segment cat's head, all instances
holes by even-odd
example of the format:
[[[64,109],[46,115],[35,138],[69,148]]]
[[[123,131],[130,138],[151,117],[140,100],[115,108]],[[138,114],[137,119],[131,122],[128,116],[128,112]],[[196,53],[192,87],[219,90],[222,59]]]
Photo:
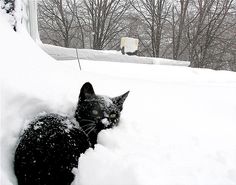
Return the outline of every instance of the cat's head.
[[[129,93],[129,91],[124,94],[117,97],[111,98],[106,96],[96,95],[94,91],[93,86],[88,82],[82,86],[79,97],[79,99],[75,115],[76,120],[77,120],[82,128],[87,134],[90,137],[97,137],[98,132],[99,132],[104,129],[108,128],[112,128],[114,126],[118,125],[119,120],[120,118],[120,114],[123,108],[123,104]],[[89,139],[95,140],[98,138],[91,138]]]

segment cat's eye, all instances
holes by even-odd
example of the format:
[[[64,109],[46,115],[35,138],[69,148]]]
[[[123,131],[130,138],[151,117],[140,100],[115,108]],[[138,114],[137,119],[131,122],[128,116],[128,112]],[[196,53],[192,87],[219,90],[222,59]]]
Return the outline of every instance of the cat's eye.
[[[112,115],[111,113],[109,117],[113,119],[116,118],[116,114],[114,113],[112,113]]]
[[[96,110],[94,110],[92,111],[93,115],[98,115],[98,111]]]

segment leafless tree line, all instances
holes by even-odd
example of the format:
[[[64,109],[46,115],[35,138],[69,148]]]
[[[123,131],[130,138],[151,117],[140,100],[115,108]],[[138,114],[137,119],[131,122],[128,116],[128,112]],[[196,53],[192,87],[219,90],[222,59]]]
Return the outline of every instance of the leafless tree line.
[[[197,67],[219,69],[236,70],[236,0],[134,0],[40,0],[38,11],[39,28],[42,41],[48,43],[66,47],[88,48],[99,49],[119,49],[120,37],[125,36],[138,38],[140,42],[139,47],[139,55],[146,56],[170,58],[177,60],[190,60],[192,67]]]
[[[114,47],[118,45],[117,41],[120,37],[119,33],[123,32],[127,29],[127,25],[123,24],[123,19],[126,14],[129,7],[129,3],[125,0],[41,0],[38,6],[39,14],[38,18],[40,34],[42,40],[48,43],[62,46],[67,47],[92,48],[100,50],[101,49]]]

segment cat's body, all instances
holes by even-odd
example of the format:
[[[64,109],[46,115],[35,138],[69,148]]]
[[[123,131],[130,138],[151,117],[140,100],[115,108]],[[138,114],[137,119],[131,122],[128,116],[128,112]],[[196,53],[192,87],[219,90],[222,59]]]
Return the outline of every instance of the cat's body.
[[[89,146],[90,148],[90,143],[85,133],[74,123],[67,118],[56,114],[46,114],[35,119],[29,126],[22,136],[19,144],[16,151],[15,160],[15,173],[17,177],[18,181],[18,185],[69,185],[72,181],[74,177],[70,170],[77,166],[80,153],[83,153]]]
[[[15,155],[14,168],[18,181],[18,185],[70,185],[74,178],[72,171],[72,169],[78,165],[78,159],[81,153],[84,153],[86,149],[96,144],[97,136],[100,131],[107,128],[110,128],[118,124],[119,118],[123,103],[127,96],[128,92],[121,96],[114,98],[107,98],[109,97],[95,95],[92,85],[89,83],[85,83],[81,89],[78,103],[74,118],[72,120],[67,117],[56,114],[50,114],[42,115],[33,120],[23,134],[17,147]]]

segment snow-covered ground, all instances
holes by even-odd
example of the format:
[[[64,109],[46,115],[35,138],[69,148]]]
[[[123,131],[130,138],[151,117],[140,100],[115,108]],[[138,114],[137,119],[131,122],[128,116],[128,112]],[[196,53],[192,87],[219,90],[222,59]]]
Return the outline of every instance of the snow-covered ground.
[[[130,89],[130,93],[124,105],[120,125],[113,129],[103,131],[99,134],[98,143],[94,149],[89,149],[80,157],[78,169],[74,170],[76,178],[72,185],[236,185],[236,73],[232,72],[195,69],[184,67],[126,63],[121,63],[81,60],[82,71],[80,71],[77,61],[56,61],[42,51],[23,30],[18,33],[13,32],[0,15],[0,37],[1,87],[0,107],[1,111],[0,146],[0,185],[17,185],[13,170],[13,162],[14,152],[20,133],[29,119],[43,112],[51,112],[72,115],[76,104],[80,88],[84,82],[89,81],[94,84],[95,93],[116,96]]]

